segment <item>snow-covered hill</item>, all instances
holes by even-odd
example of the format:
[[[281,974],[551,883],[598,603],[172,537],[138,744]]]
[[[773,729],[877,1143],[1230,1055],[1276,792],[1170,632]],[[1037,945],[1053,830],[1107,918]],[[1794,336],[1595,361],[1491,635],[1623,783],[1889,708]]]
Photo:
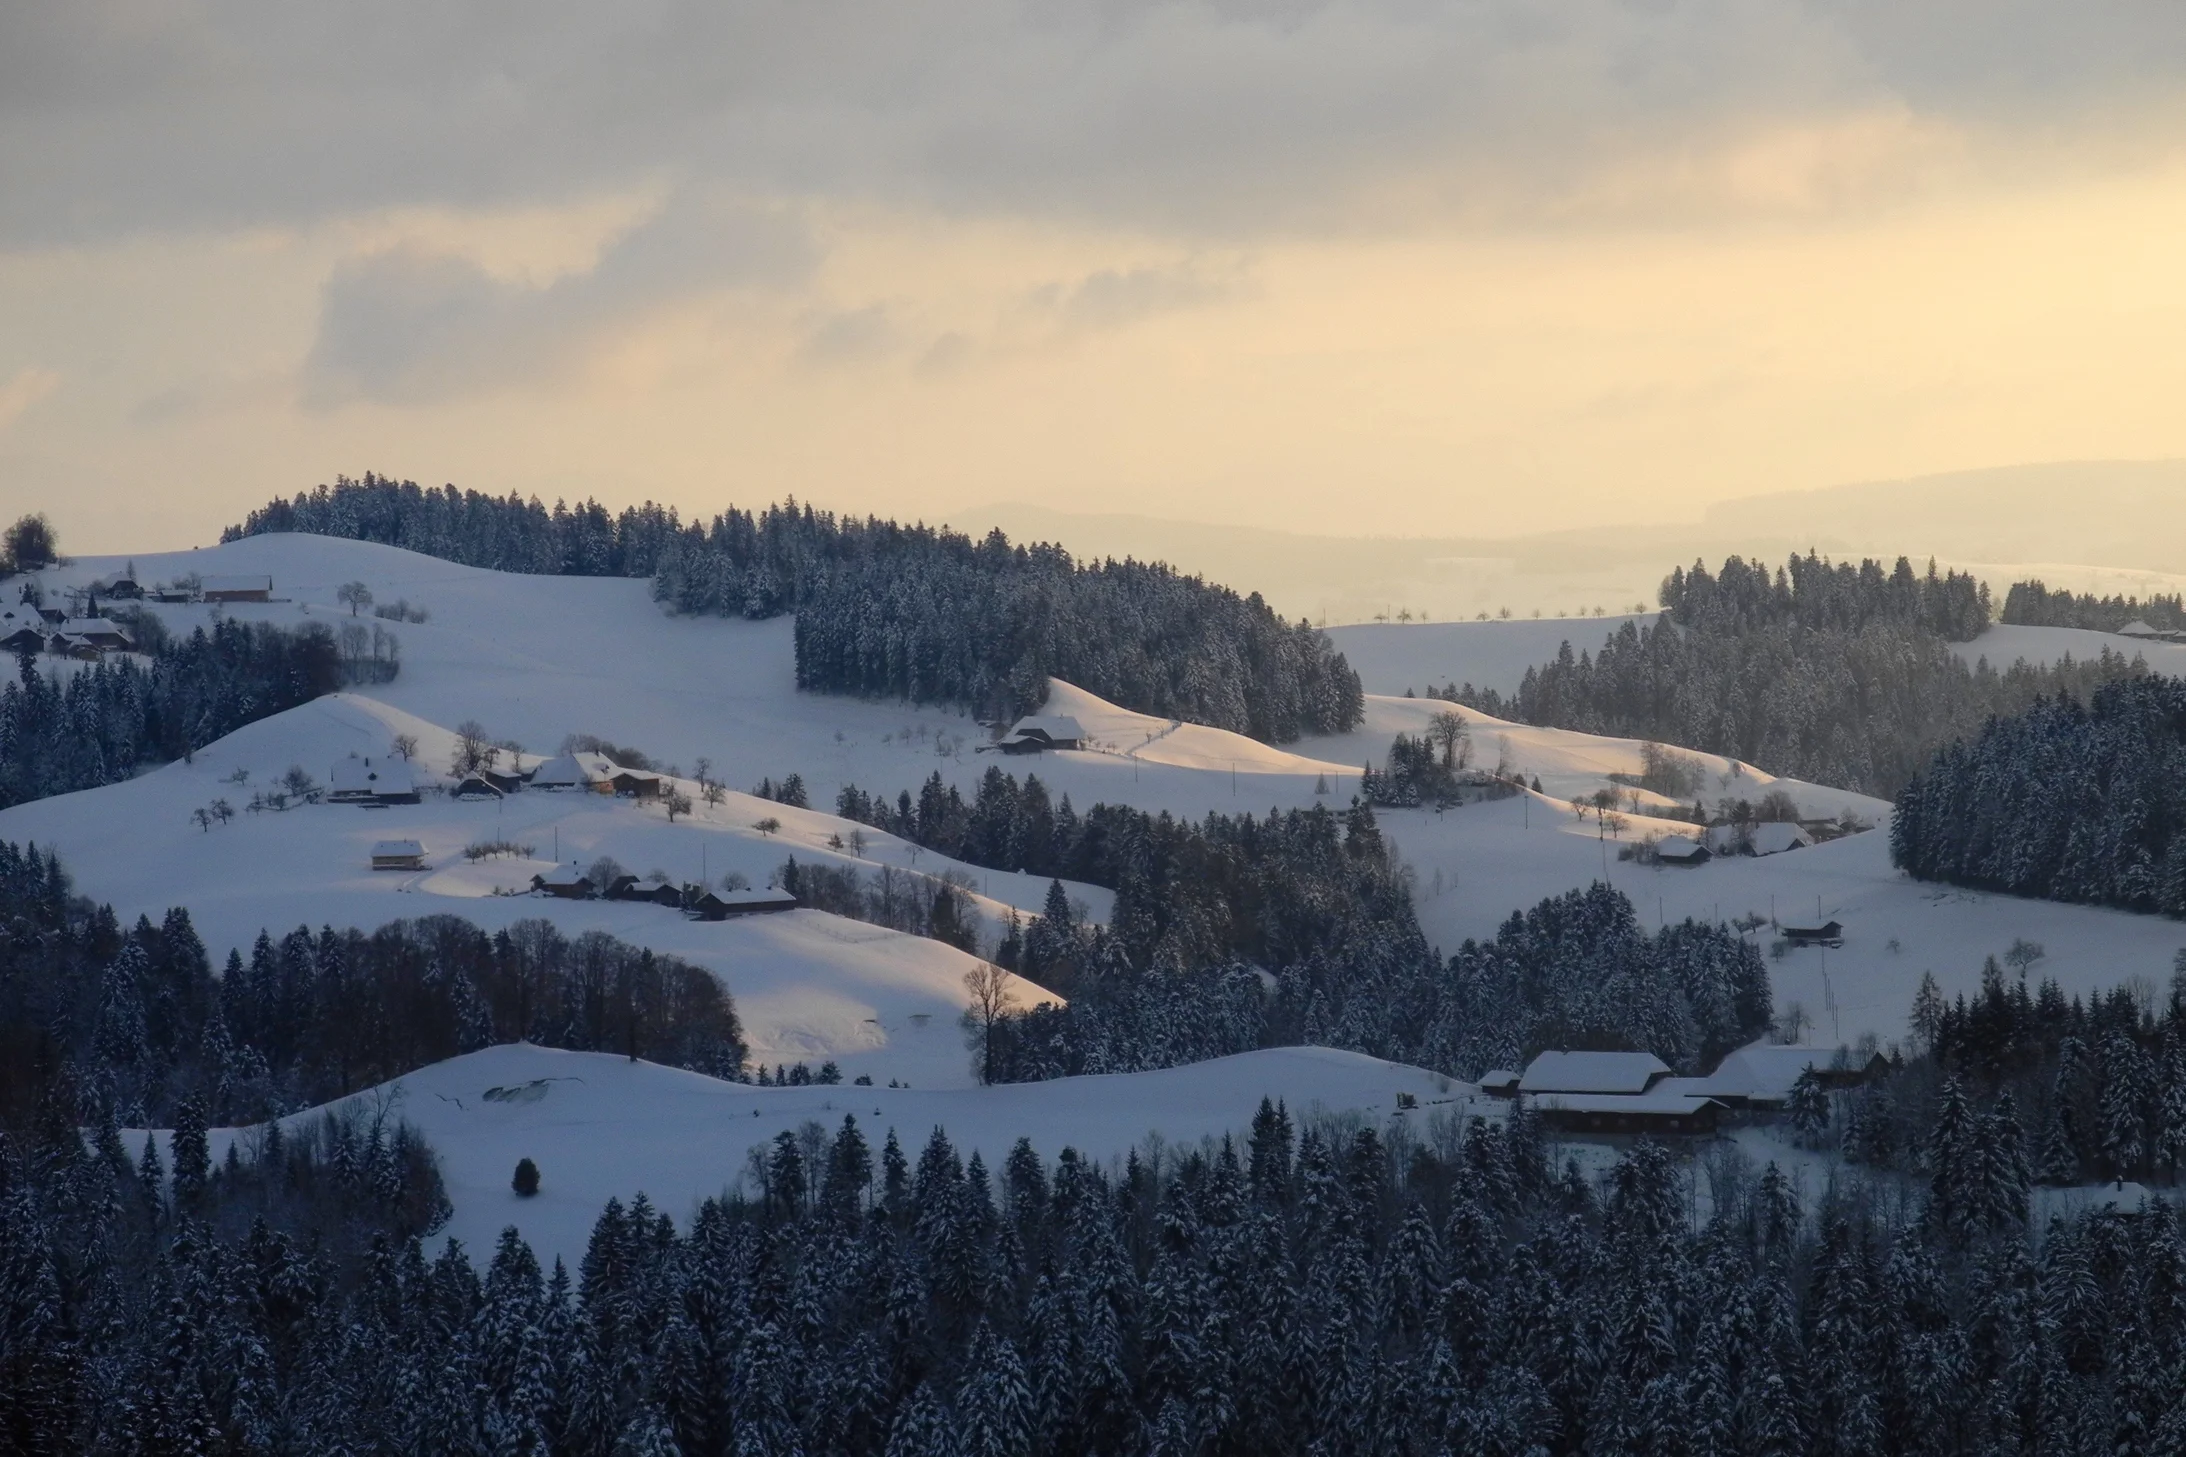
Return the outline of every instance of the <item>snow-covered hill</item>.
[[[431,1066],[345,1101],[363,1116],[386,1112],[418,1126],[439,1157],[455,1214],[446,1232],[476,1253],[488,1250],[501,1228],[515,1224],[544,1262],[561,1255],[574,1269],[605,1200],[643,1194],[682,1225],[700,1201],[740,1183],[751,1151],[814,1122],[831,1133],[853,1115],[877,1154],[891,1129],[914,1162],[935,1127],[943,1128],[963,1157],[977,1151],[994,1170],[1020,1136],[1050,1160],[1068,1146],[1104,1164],[1150,1143],[1189,1148],[1246,1129],[1263,1096],[1284,1101],[1294,1117],[1356,1116],[1378,1125],[1397,1115],[1420,1120],[1465,1112],[1474,1088],[1423,1071],[1346,1052],[1311,1048],[1274,1049],[1154,1072],[950,1090],[842,1086],[764,1088],[732,1083],[608,1054],[563,1052],[519,1044],[495,1047]],[[509,1182],[518,1159],[533,1157],[543,1175],[537,1196],[519,1199]],[[223,1129],[212,1136],[216,1162],[237,1133]],[[1418,1111],[1399,1114],[1398,1095],[1410,1095]]]
[[[453,910],[490,926],[537,914],[691,957],[723,973],[763,1061],[836,1056],[847,1068],[928,1088],[965,1084],[969,1071],[953,1026],[969,961],[946,948],[816,914],[698,926],[652,906],[581,904],[490,894],[525,883],[543,861],[610,855],[637,874],[658,868],[679,879],[741,871],[757,885],[787,856],[939,873],[948,862],[868,830],[862,859],[848,848],[852,826],[825,812],[846,782],[891,797],[936,773],[968,794],[994,762],[980,726],[949,710],[796,692],[790,623],[671,618],[638,581],[515,576],[467,568],[368,543],[269,535],[196,552],[135,559],[144,581],[185,571],[272,574],[279,602],[222,609],[242,618],[347,620],[334,592],[351,579],[430,614],[400,626],[403,672],[391,685],[327,699],[249,727],[196,756],[128,783],[0,812],[0,836],[59,847],[85,890],[130,916],[188,904],[215,953],[301,921],[371,926],[398,917]],[[1385,811],[1383,829],[1415,873],[1422,926],[1446,950],[1544,897],[1606,877],[1650,918],[1833,915],[1847,928],[1842,950],[1798,952],[1772,964],[1780,1002],[1799,1001],[1824,1039],[1898,1036],[1923,969],[1952,991],[1974,986],[1982,957],[2025,937],[2049,949],[2037,970],[2080,992],[2136,975],[2161,982],[2183,935],[2161,919],[1920,886],[1892,871],[1879,832],[1775,857],[1669,870],[1627,861],[1567,804],[1641,768],[1637,742],[1503,723],[1464,709],[1478,762],[1540,778],[1543,793],[1449,811]],[[525,793],[495,806],[438,801],[377,812],[330,806],[253,816],[201,832],[189,812],[219,796],[236,803],[295,763],[323,782],[336,758],[413,733],[429,770],[446,767],[453,726],[467,719],[541,754],[572,732],[594,733],[691,770],[702,754],[731,786],[801,772],[817,808],[799,812],[737,793],[677,824],[635,802]],[[1282,747],[1129,711],[1057,682],[1049,708],[1081,719],[1094,747],[1004,762],[1086,807],[1102,800],[1190,816],[1348,803],[1363,764],[1382,762],[1397,732],[1421,733],[1446,703],[1375,694],[1358,731]],[[1698,755],[1711,799],[1784,790],[1809,814],[1887,821],[1883,802]],[[1405,628],[1436,654],[1415,679],[1493,681],[1505,644],[1534,623]],[[961,866],[991,922],[1010,907],[1037,910],[1046,886],[1034,878]],[[371,841],[397,834],[421,839],[435,868],[422,876],[374,874],[364,867]],[[462,846],[494,837],[532,846],[530,860],[462,861]],[[47,578],[86,582],[121,562],[86,559]],[[1679,828],[1633,814],[1625,840]],[[1107,892],[1072,888],[1095,918],[1107,915]],[[160,608],[178,631],[210,610]],[[1406,677],[1394,657],[1376,680]]]

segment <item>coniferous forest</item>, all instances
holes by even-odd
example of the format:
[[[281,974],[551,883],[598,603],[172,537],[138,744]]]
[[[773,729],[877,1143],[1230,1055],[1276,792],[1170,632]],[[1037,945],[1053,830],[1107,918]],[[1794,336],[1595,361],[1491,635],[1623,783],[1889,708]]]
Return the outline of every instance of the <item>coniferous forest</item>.
[[[804,689],[956,705],[987,716],[1013,716],[1039,707],[1052,675],[1134,710],[1220,727],[1273,743],[1348,730],[1364,709],[1358,677],[1317,630],[1285,622],[1263,602],[1161,566],[1130,561],[1081,564],[1056,545],[1012,546],[998,531],[979,541],[941,529],[832,515],[790,502],[755,513],[731,509],[703,525],[651,504],[611,516],[594,501],[571,508],[365,476],[267,505],[222,538],[292,530],[381,542],[476,566],[533,573],[652,577],[655,596],[672,610],[760,619],[796,613],[797,682]]]
[[[809,1139],[784,1131],[737,1191],[705,1202],[684,1232],[640,1195],[605,1206],[577,1269],[544,1268],[512,1229],[491,1252],[423,1248],[445,1208],[432,1158],[402,1131],[349,1119],[259,1136],[216,1164],[197,1124],[178,1130],[171,1175],[105,1127],[89,1145],[61,1119],[0,1148],[0,1443],[24,1452],[735,1454],[955,1457],[965,1454],[1560,1454],[2170,1453],[2186,1441],[2186,1304],[2178,1297],[2186,1253],[2174,1212],[2051,1223],[2030,1243],[2024,1181],[1963,1182],[1971,1160],[2005,1128],[1948,1083],[1929,1134],[1930,1180],[1814,1188],[1731,1155],[1692,1170],[1643,1142],[1597,1179],[1562,1165],[1526,1116],[1504,1126],[1412,1115],[1377,1128],[1306,1122],[1264,1104],[1247,1140],[1103,1167],[1019,1144],[993,1169],[935,1129],[914,1160],[891,1133],[877,1151],[851,1115]]]
[[[2100,596],[2093,593],[2077,594],[2065,589],[2051,590],[2040,579],[2014,583],[2007,592],[2000,619],[2004,624],[2058,627],[2113,632],[2138,620],[2161,632],[2186,631],[2186,604],[2178,594],[2153,594],[2145,600],[2127,596]]]
[[[1737,759],[1773,773],[1890,798],[1944,745],[1974,732],[1993,714],[2014,712],[2047,695],[2085,697],[2100,685],[2140,670],[2114,653],[2050,666],[1967,664],[1951,648],[1979,635],[1991,620],[1987,589],[1966,574],[1917,573],[1903,557],[1889,570],[1876,561],[1834,564],[1809,553],[1774,572],[1732,556],[1715,575],[1700,564],[1673,572],[1662,586],[1663,616],[1651,625],[1626,624],[1590,655],[1564,645],[1555,661],[1529,669],[1514,696],[1457,686],[1449,695],[1488,714],[1537,725],[1652,740]]]
[[[2041,701],[2019,714],[1994,719],[1968,740],[1945,746],[1900,794],[1891,830],[1893,862],[1917,877],[2036,897],[2186,915],[2186,681],[2149,676],[2104,686],[2084,705],[2068,697]]]
[[[36,658],[19,658],[16,679],[0,686],[0,808],[40,797],[120,782],[147,765],[178,759],[249,723],[295,707],[343,685],[342,652],[332,632],[317,622],[293,629],[226,620],[174,640],[131,623],[151,663],[121,654],[58,677],[41,670]]]

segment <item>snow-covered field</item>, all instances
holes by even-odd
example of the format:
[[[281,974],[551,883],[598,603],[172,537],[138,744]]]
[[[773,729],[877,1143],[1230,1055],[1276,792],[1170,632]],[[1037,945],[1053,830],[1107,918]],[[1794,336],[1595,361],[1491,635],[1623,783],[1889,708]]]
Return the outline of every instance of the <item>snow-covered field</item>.
[[[334,591],[350,579],[430,611],[428,622],[399,625],[404,669],[392,685],[320,701],[241,731],[195,757],[124,784],[0,812],[0,836],[58,846],[84,889],[131,917],[186,903],[214,952],[302,922],[364,925],[445,910],[491,925],[538,914],[687,956],[719,970],[736,997],[761,1060],[837,1058],[849,1070],[930,1088],[964,1085],[969,1071],[953,1025],[969,960],[946,948],[811,912],[706,926],[650,906],[571,903],[489,893],[523,884],[545,861],[611,855],[630,870],[690,878],[738,870],[758,885],[786,856],[856,862],[828,841],[855,828],[825,812],[845,782],[892,796],[937,772],[969,793],[993,761],[980,726],[948,710],[796,692],[789,623],[669,618],[638,581],[512,576],[463,567],[372,544],[272,535],[194,552],[135,559],[145,581],[184,571],[272,573],[279,602],[224,610],[280,622],[347,619]],[[2160,983],[2185,935],[2167,920],[1919,886],[1891,870],[1879,832],[1775,857],[1669,870],[1622,860],[1566,803],[1640,767],[1638,743],[1497,722],[1466,710],[1477,762],[1540,777],[1544,793],[1449,811],[1385,811],[1384,829],[1415,873],[1422,926],[1446,950],[1544,897],[1603,877],[1628,892],[1645,918],[1830,915],[1846,924],[1842,950],[1798,952],[1772,964],[1780,1002],[1800,1002],[1823,1040],[1899,1036],[1921,971],[1932,970],[1948,993],[1975,986],[1982,957],[2024,936],[2049,950],[2035,971],[2080,992],[2138,975]],[[437,801],[379,812],[321,805],[198,830],[189,811],[222,796],[234,803],[296,763],[323,782],[338,756],[382,750],[397,731],[416,734],[428,769],[445,768],[454,725],[470,718],[538,755],[575,730],[634,745],[689,772],[702,754],[730,786],[801,772],[817,808],[799,812],[737,793],[677,824],[637,802],[527,792],[496,805]],[[1357,732],[1279,747],[1128,711],[1058,682],[1049,710],[1079,716],[1096,748],[1004,763],[1087,806],[1103,800],[1189,815],[1347,803],[1363,763],[1380,763],[1397,731],[1419,733],[1447,704],[1375,694]],[[1372,687],[1404,679],[1405,643],[1423,643],[1417,679],[1492,681],[1553,636],[1614,626],[1590,620],[1365,629]],[[1885,822],[1883,802],[1699,755],[1711,798],[1784,789],[1807,813]],[[1046,886],[1033,878],[965,867],[991,923],[1008,906],[1037,909]],[[399,834],[423,841],[434,869],[419,876],[366,870],[371,841]],[[940,872],[948,863],[870,831],[862,863]],[[531,845],[531,861],[463,862],[462,846],[489,837]],[[1973,648],[2041,650],[2048,629],[1999,629]],[[85,581],[119,563],[87,559],[48,577]],[[1626,840],[1678,827],[1631,815]],[[1106,892],[1072,888],[1095,918],[1107,914]],[[178,630],[210,609],[161,608]]]
[[[766,1088],[726,1082],[617,1056],[506,1044],[440,1063],[346,1101],[364,1117],[383,1111],[417,1126],[438,1155],[455,1213],[446,1233],[481,1254],[506,1225],[517,1226],[544,1262],[559,1254],[574,1268],[605,1199],[641,1193],[683,1225],[700,1201],[740,1183],[751,1151],[813,1122],[832,1134],[853,1115],[877,1156],[891,1129],[913,1162],[937,1126],[966,1159],[976,1150],[993,1171],[1021,1135],[1050,1161],[1067,1146],[1105,1164],[1152,1145],[1195,1149],[1203,1140],[1245,1132],[1263,1096],[1284,1100],[1294,1118],[1357,1116],[1379,1125],[1399,1115],[1419,1122],[1468,1112],[1472,1086],[1357,1054],[1318,1048],[1273,1049],[1155,1072],[956,1090],[842,1086]],[[510,1186],[515,1163],[533,1157],[543,1175],[537,1196],[519,1199]],[[236,1132],[215,1131],[211,1153],[219,1161]],[[1410,1094],[1418,1109],[1399,1114],[1398,1094]]]
[[[1326,634],[1358,672],[1367,693],[1397,696],[1453,683],[1510,694],[1516,691],[1527,669],[1554,659],[1563,643],[1570,642],[1574,652],[1594,652],[1627,622],[1652,623],[1655,613],[1641,615],[1420,623],[1371,623],[1329,627]]]

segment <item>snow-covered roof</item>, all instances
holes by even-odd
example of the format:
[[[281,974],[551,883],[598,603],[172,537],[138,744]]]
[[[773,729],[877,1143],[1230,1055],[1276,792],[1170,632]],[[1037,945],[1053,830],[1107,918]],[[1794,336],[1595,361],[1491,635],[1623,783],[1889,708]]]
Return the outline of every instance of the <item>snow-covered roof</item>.
[[[117,636],[126,639],[128,635],[119,625],[103,617],[86,618],[67,618],[60,625],[60,630],[71,635],[88,639],[100,636]]]
[[[380,840],[374,843],[371,854],[375,858],[422,857],[424,851],[420,842],[414,839]]]
[[[1765,822],[1754,826],[1752,836],[1753,854],[1768,855],[1813,845],[1812,837],[1798,824],[1790,822]]]
[[[1069,740],[1082,742],[1087,736],[1076,717],[1066,715],[1032,715],[1019,719],[1008,735],[1013,738],[1038,733],[1053,741]]]
[[[401,759],[377,759],[352,755],[335,763],[330,774],[330,792],[336,794],[409,794],[415,792],[415,779],[410,763]]]
[[[604,782],[622,771],[611,761],[596,753],[577,752],[558,756],[541,763],[531,776],[530,782],[534,787],[549,788],[562,786],[581,787]]]
[[[1659,857],[1666,859],[1688,859],[1706,853],[1706,848],[1691,837],[1680,835],[1666,835],[1657,842],[1656,851]]]
[[[271,591],[272,579],[270,575],[221,575],[204,577],[201,581],[201,591],[205,593]]]
[[[558,865],[536,877],[541,884],[549,886],[571,886],[587,881],[587,875],[574,863]]]
[[[1636,1094],[1645,1091],[1655,1079],[1666,1076],[1671,1069],[1653,1054],[1636,1052],[1548,1051],[1540,1053],[1529,1063],[1520,1082],[1521,1093]]]
[[[722,904],[732,907],[795,905],[797,897],[785,890],[772,888],[726,890],[712,893]]]
[[[1494,1069],[1482,1074],[1478,1081],[1478,1085],[1483,1088],[1507,1088],[1519,1083],[1521,1076],[1519,1072],[1507,1069]]]
[[[1714,1072],[1705,1080],[1710,1091],[1724,1095],[1779,1102],[1787,1100],[1793,1086],[1809,1067],[1826,1071],[1835,1059],[1835,1050],[1808,1046],[1763,1045],[1738,1049],[1725,1056]]]
[[[2115,630],[2118,635],[2141,637],[2160,637],[2158,630],[2143,620],[2136,619]]]

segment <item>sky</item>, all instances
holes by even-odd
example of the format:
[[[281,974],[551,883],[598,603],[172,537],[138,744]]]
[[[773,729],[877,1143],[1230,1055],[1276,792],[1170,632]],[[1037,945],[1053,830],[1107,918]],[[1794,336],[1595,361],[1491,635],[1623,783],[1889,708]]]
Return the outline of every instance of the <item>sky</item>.
[[[44,509],[76,550],[148,550],[202,542],[266,498],[365,470],[498,492],[672,502],[689,514],[783,497],[928,520],[998,500],[1325,533],[1498,534],[1695,517],[1711,502],[1760,493],[2032,461],[2185,457],[2186,9],[2174,0],[1126,0],[485,3],[79,0],[0,8],[0,511]]]

